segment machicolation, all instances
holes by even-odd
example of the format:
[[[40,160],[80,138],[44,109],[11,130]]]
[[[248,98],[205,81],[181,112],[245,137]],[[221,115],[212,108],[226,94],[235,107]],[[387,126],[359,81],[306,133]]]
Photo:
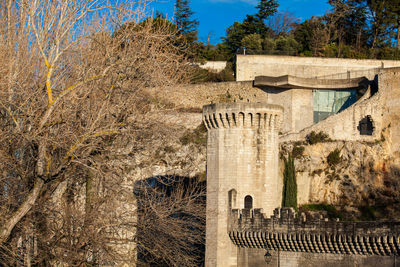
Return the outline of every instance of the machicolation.
[[[259,103],[255,103],[250,105],[245,103],[230,103],[226,104],[222,104],[205,106],[203,110],[204,122],[208,130],[220,128],[232,128],[236,127],[251,128],[259,128],[263,129],[272,128],[279,128],[281,123],[279,115],[283,110],[280,106],[271,104],[267,105]]]

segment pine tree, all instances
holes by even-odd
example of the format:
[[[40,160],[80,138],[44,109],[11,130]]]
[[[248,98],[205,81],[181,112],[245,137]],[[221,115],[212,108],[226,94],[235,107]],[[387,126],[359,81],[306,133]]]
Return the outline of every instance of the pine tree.
[[[188,43],[192,43],[197,40],[197,27],[199,22],[196,20],[190,20],[191,16],[195,13],[190,9],[189,4],[190,0],[176,0],[175,5],[176,12],[175,17],[175,22],[177,26],[179,34],[183,35]]]
[[[380,0],[367,0],[367,5],[369,9],[371,15],[370,22],[372,26],[372,42],[371,44],[372,48],[378,47],[384,45],[384,41],[388,39],[388,33],[389,33],[387,25],[389,21],[388,12],[387,13],[388,2]]]
[[[256,13],[256,17],[260,19],[260,20],[264,20],[273,15],[277,12],[277,9],[279,5],[277,1],[278,0],[260,0],[260,3],[255,7],[259,10],[257,14]]]
[[[389,2],[388,3],[388,4],[387,10],[389,18],[389,23],[390,27],[393,31],[393,36],[396,40],[396,48],[399,49],[400,47],[400,0],[393,0]]]

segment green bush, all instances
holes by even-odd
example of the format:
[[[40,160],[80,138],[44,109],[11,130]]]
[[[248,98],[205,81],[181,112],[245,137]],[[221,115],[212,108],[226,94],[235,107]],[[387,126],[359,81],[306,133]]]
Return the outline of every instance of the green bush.
[[[271,53],[276,50],[276,45],[274,40],[270,38],[265,38],[263,42],[263,50],[267,52],[267,53]]]
[[[325,133],[321,131],[318,133],[317,133],[314,131],[313,131],[306,136],[306,141],[311,145],[323,142],[331,141],[330,140],[329,136]]]
[[[338,55],[338,48],[336,44],[337,43],[330,43],[324,47],[323,52],[324,56],[327,57],[337,57]]]
[[[327,161],[328,165],[332,167],[335,166],[341,162],[342,158],[340,154],[340,150],[336,148],[334,151],[330,152],[328,156],[327,157]]]
[[[312,57],[313,55],[311,51],[304,51],[303,54],[305,57]]]
[[[293,54],[297,54],[300,48],[300,46],[296,40],[292,37],[288,36],[290,37],[279,37],[276,41],[276,50],[292,55]]]
[[[378,50],[377,57],[378,59],[395,60],[399,60],[400,58],[400,53],[398,49],[394,47],[383,47]]]
[[[293,158],[290,154],[287,159],[285,157],[284,160],[285,167],[284,172],[284,180],[283,191],[282,206],[285,207],[292,207],[297,210],[297,190],[296,173],[295,169],[294,160]]]
[[[247,35],[242,39],[241,44],[244,47],[249,50],[258,51],[262,50],[262,39],[260,34],[259,34],[253,33],[255,34],[251,34]]]

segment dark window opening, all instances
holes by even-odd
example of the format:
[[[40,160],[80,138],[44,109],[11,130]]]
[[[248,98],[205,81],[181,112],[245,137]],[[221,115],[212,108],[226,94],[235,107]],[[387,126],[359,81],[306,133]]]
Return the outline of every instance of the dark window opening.
[[[252,209],[253,207],[253,198],[251,196],[247,195],[244,200],[244,208],[247,209]]]
[[[360,132],[360,135],[372,135],[374,130],[373,122],[370,115],[369,117],[369,115],[365,117],[359,122],[359,126],[357,127]]]

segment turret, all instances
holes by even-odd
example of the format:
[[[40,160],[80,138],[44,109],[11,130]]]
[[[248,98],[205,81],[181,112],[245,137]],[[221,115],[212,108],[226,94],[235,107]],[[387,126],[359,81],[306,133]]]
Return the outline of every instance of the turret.
[[[278,173],[279,150],[278,141],[278,133],[282,123],[283,107],[262,103],[230,103],[226,104],[214,104],[203,107],[203,121],[208,130],[207,149],[207,185],[206,266],[237,266],[237,249],[230,240],[228,234],[228,220],[231,209],[247,209],[262,208],[265,215],[272,215],[274,209],[280,206],[282,188]]]

